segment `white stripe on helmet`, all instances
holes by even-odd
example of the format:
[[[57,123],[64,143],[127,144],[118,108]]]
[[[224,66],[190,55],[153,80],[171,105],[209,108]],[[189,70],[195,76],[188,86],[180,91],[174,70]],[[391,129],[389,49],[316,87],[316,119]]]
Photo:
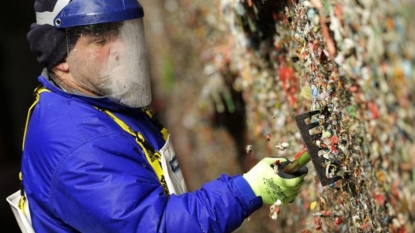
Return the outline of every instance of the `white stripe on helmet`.
[[[49,25],[54,26],[54,20],[58,13],[67,5],[68,5],[71,0],[58,0],[52,12],[47,11],[43,12],[36,12],[36,23],[39,25],[45,25],[45,24]]]

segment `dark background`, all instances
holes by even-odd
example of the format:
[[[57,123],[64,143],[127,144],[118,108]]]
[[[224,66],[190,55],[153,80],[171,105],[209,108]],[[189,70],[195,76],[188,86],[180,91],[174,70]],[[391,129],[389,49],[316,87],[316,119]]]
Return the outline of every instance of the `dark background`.
[[[0,1],[0,228],[2,232],[20,232],[17,223],[9,206],[6,201],[6,197],[19,189],[19,185],[18,174],[20,170],[21,152],[21,146],[26,115],[27,111],[33,100],[33,91],[37,85],[37,77],[43,68],[37,63],[35,55],[30,51],[26,36],[31,23],[35,21],[35,16],[33,8],[34,1],[30,0],[15,0],[13,1]]]

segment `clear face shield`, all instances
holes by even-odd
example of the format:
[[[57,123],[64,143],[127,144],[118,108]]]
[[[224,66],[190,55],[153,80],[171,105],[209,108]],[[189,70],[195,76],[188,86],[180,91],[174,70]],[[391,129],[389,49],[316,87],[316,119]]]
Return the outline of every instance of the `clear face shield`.
[[[69,70],[73,78],[79,86],[99,96],[107,97],[118,103],[126,106],[135,108],[149,105],[151,101],[151,90],[144,32],[143,18],[120,22],[108,23],[67,28],[68,58]]]

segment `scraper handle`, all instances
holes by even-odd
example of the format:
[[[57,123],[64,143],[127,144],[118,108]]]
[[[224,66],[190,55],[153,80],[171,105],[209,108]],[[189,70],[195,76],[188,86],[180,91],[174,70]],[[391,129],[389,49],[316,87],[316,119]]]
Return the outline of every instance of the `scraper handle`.
[[[295,156],[295,160],[288,165],[283,169],[283,172],[288,174],[292,174],[296,172],[302,167],[306,165],[307,163],[311,161],[311,158],[309,154],[308,153],[307,148],[304,148],[298,152]]]

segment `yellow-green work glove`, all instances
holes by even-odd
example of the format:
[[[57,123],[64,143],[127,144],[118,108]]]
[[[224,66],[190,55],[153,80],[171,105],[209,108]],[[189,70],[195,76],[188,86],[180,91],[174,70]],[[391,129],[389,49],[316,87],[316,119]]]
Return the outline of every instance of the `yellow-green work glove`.
[[[249,171],[243,175],[253,190],[256,196],[261,196],[264,204],[272,204],[279,200],[283,203],[290,203],[295,199],[303,183],[303,179],[308,172],[306,165],[293,174],[284,173],[282,169],[291,162],[285,158],[264,158]],[[278,166],[278,172],[276,173],[273,168],[276,160],[279,160],[280,164],[274,166]]]

